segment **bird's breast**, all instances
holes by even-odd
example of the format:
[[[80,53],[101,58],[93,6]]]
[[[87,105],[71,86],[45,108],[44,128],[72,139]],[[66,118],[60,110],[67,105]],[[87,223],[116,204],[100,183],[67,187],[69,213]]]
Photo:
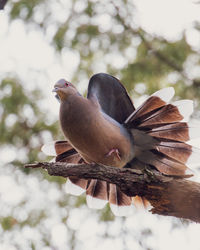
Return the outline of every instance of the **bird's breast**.
[[[80,105],[82,106],[75,107],[70,105],[69,103],[63,107],[61,105],[60,116],[61,126],[64,133],[66,137],[73,146],[81,155],[87,162],[93,162],[106,165],[121,167],[123,166],[132,158],[133,152],[132,140],[129,134],[123,126],[105,115],[96,107],[91,106],[87,107],[87,102]],[[109,154],[109,152],[114,149],[118,149],[120,158],[115,154]]]

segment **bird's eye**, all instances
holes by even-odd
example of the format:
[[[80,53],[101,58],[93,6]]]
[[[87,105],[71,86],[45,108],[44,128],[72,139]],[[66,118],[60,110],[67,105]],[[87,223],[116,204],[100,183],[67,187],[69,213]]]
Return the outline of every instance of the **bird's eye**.
[[[69,83],[67,82],[65,82],[65,86],[68,87],[69,85]]]

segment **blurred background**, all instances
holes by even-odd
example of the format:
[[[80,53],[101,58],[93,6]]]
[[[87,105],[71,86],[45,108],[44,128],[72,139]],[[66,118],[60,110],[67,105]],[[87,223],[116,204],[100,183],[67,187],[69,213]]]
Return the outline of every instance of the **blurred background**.
[[[105,249],[126,250],[131,249],[138,250],[199,249],[199,241],[200,225],[179,219],[154,215],[142,209],[134,209],[132,215],[127,218],[114,217],[107,206],[100,211],[87,208],[84,194],[80,197],[75,197],[65,194],[65,178],[51,177],[44,171],[39,169],[35,170],[24,169],[23,164],[49,160],[40,150],[42,145],[50,141],[63,138],[58,121],[58,115],[59,105],[51,92],[54,83],[61,78],[65,78],[75,84],[81,93],[85,94],[89,78],[94,74],[100,72],[110,73],[120,79],[128,90],[136,106],[144,100],[148,95],[161,88],[168,86],[174,86],[176,93],[175,99],[185,98],[194,99],[195,109],[193,119],[199,120],[200,94],[200,5],[198,1],[184,0],[100,0],[60,0],[56,1],[50,0],[14,0],[7,3],[4,10],[0,12],[0,200],[0,250],[69,250],[98,250]]]

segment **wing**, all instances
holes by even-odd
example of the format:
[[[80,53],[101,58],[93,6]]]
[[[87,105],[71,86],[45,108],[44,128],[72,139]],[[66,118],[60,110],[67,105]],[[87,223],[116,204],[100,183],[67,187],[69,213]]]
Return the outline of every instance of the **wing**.
[[[120,82],[119,80],[112,76],[104,73],[100,73],[92,76],[89,82],[87,98],[93,100],[97,100],[101,107],[104,113],[105,113],[120,123],[123,123],[128,117],[135,109],[133,104],[129,96],[128,95],[126,90]]]

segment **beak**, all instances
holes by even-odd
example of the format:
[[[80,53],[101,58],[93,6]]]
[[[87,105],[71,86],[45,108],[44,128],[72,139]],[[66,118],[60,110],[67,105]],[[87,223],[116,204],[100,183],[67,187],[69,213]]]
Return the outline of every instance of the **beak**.
[[[57,94],[57,92],[59,89],[60,88],[56,87],[52,90],[52,92],[56,92]]]

